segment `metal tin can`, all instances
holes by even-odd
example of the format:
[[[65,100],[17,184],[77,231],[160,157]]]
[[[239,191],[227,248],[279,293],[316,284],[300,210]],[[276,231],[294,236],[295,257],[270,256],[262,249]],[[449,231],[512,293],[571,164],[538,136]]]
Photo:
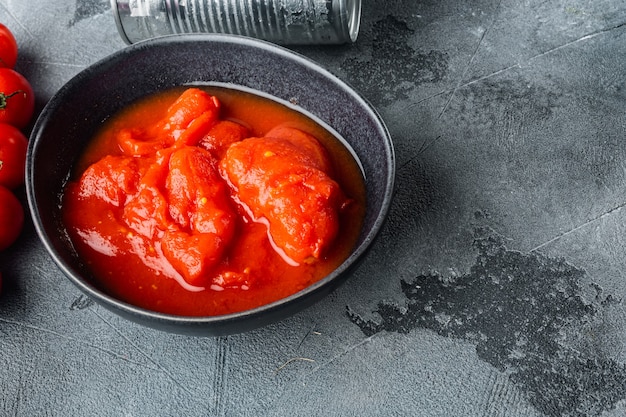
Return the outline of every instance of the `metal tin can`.
[[[128,45],[146,39],[164,35],[186,33],[214,33],[235,34],[258,38],[281,44],[338,44],[356,41],[360,25],[361,7],[361,0],[111,0],[112,8],[120,35]]]

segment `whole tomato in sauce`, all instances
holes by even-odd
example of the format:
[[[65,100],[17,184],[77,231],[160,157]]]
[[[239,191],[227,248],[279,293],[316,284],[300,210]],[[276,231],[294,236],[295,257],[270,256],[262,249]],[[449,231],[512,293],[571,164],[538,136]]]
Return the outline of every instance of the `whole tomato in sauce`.
[[[281,128],[269,132],[263,138],[249,138],[230,146],[221,162],[221,169],[235,189],[239,200],[246,206],[256,221],[267,221],[270,235],[277,248],[283,252],[287,261],[295,265],[312,262],[323,257],[334,241],[339,231],[339,219],[341,210],[348,202],[338,183],[329,176],[331,165],[325,150],[315,138],[296,129]]]

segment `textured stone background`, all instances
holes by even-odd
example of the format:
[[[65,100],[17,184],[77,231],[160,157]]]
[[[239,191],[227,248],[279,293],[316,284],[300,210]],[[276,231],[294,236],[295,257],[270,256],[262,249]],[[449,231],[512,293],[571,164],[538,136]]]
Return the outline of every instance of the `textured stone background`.
[[[292,48],[314,59],[360,91],[380,111],[395,141],[398,163],[397,193],[387,225],[370,255],[346,284],[322,302],[280,323],[245,334],[218,338],[193,338],[162,333],[128,323],[88,300],[57,271],[28,223],[19,244],[0,255],[5,287],[0,300],[0,415],[5,416],[285,416],[550,416],[622,416],[626,414],[626,246],[626,3],[614,0],[441,1],[363,0],[362,31],[356,45]],[[39,109],[72,75],[125,45],[118,36],[108,0],[0,0],[0,20],[14,31],[21,47],[18,69],[30,79],[37,94]]]

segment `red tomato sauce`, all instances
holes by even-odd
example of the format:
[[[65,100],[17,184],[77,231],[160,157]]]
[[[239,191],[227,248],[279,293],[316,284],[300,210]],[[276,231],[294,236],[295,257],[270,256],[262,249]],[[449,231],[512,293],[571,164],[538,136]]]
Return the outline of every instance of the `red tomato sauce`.
[[[193,316],[221,315],[254,308],[294,294],[326,276],[348,257],[358,238],[365,211],[365,188],[361,170],[349,150],[330,132],[308,117],[275,101],[247,92],[220,87],[201,86],[173,89],[139,100],[104,123],[79,160],[65,189],[62,201],[63,219],[75,249],[88,266],[96,286],[119,299],[140,307],[169,314]]]

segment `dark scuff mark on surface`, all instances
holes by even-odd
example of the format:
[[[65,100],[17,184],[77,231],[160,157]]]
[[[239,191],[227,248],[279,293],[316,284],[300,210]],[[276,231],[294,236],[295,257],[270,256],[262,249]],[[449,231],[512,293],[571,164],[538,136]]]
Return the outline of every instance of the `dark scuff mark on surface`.
[[[210,415],[218,417],[226,416],[226,414],[228,399],[228,374],[229,368],[228,364],[230,347],[228,336],[222,336],[217,338],[217,351],[214,362],[213,392],[214,396],[211,406]]]
[[[109,0],[76,0],[76,5],[73,19],[71,19],[69,23],[69,27],[73,26],[80,21],[97,15],[102,14],[110,8],[111,4]]]
[[[373,24],[372,56],[367,59],[358,57],[346,59],[342,64],[342,68],[346,73],[350,83],[369,98],[378,101],[378,104],[389,104],[400,98],[408,98],[408,93],[423,83],[434,83],[442,80],[447,73],[448,67],[448,57],[446,53],[439,51],[419,52],[409,45],[409,40],[415,31],[408,27],[407,23],[399,20],[393,16],[389,16]]]
[[[482,227],[475,230],[473,247],[479,252],[475,263],[467,274],[449,279],[436,273],[418,276],[413,282],[401,282],[402,290],[408,301],[406,308],[400,309],[396,304],[380,302],[377,311],[381,321],[365,320],[349,309],[348,316],[368,336],[383,331],[407,333],[416,328],[430,329],[443,336],[468,340],[476,344],[477,356],[504,373],[525,394],[529,402],[539,411],[548,416],[597,416],[614,408],[619,401],[626,399],[626,366],[607,357],[593,344],[593,326],[602,320],[603,309],[612,303],[622,303],[611,296],[603,297],[598,286],[590,285],[595,294],[587,302],[582,284],[587,272],[560,259],[551,258],[538,253],[523,253],[506,249],[503,238],[491,229]],[[582,341],[573,348],[571,335],[577,335]]]
[[[455,113],[461,116],[464,121],[468,121],[471,115],[473,125],[497,123],[498,115],[504,114],[507,119],[520,114],[524,114],[524,120],[517,120],[518,128],[522,129],[529,119],[535,122],[541,122],[551,119],[554,110],[559,104],[559,92],[553,90],[551,86],[539,85],[531,78],[521,74],[514,79],[487,79],[471,84],[459,89],[457,93],[460,97],[456,102]]]
[[[94,301],[90,298],[84,295],[80,295],[74,300],[70,306],[70,310],[81,310],[86,309],[90,307],[94,304]]]

